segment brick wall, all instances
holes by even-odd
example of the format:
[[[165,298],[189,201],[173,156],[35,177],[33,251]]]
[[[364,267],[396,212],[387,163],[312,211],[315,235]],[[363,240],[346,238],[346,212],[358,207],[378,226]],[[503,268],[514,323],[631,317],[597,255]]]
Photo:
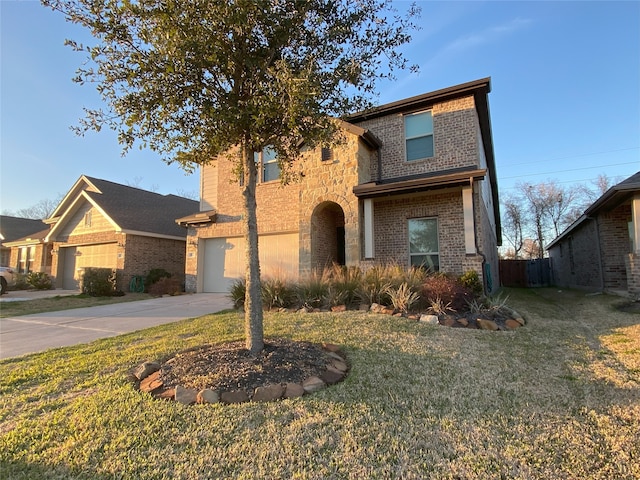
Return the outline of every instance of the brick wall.
[[[429,217],[438,219],[438,235],[440,254],[440,270],[456,274],[463,274],[468,263],[465,253],[464,236],[464,224],[461,188],[437,191],[436,193],[410,195],[388,199],[374,201],[374,254],[376,263],[395,263],[408,266],[409,262],[408,219]]]
[[[631,208],[629,204],[625,204],[618,207],[610,212],[608,212],[598,215],[601,248],[602,252],[603,270],[605,288],[610,289],[626,289],[627,285],[625,259],[631,251],[631,247],[629,235],[628,224],[631,220]]]
[[[627,290],[627,258],[631,248],[629,237],[628,223],[631,219],[631,213],[630,204],[622,205],[611,211],[602,213],[597,216],[597,220],[587,219],[569,235],[549,250],[553,274],[555,283],[560,286],[599,290],[603,289]]]
[[[124,242],[124,262],[118,273],[122,283],[119,287],[128,292],[129,283],[134,275],[145,275],[152,269],[161,268],[171,273],[173,278],[178,279],[181,283],[184,282],[185,254],[185,241],[135,235],[126,235]]]
[[[601,290],[600,255],[598,250],[597,225],[594,220],[586,220],[580,227],[575,229],[571,234],[549,250],[554,284],[561,287],[578,288],[593,290]]]
[[[477,116],[473,96],[459,99],[436,104],[431,109],[433,117],[434,141],[434,157],[426,160],[406,162],[405,156],[404,121],[402,114],[391,115],[361,122],[357,126],[368,129],[382,141],[382,179],[396,178],[410,175],[434,172],[468,166],[478,166]],[[371,169],[372,180],[378,179],[378,167],[376,159],[372,158]]]

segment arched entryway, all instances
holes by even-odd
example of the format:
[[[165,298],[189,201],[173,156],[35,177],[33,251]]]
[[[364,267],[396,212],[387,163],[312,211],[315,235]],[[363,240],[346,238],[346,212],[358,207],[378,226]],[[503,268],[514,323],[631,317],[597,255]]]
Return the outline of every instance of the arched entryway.
[[[335,263],[341,265],[345,265],[346,260],[345,247],[345,215],[341,206],[336,203],[327,201],[320,204],[313,210],[311,221],[311,268],[319,270]]]

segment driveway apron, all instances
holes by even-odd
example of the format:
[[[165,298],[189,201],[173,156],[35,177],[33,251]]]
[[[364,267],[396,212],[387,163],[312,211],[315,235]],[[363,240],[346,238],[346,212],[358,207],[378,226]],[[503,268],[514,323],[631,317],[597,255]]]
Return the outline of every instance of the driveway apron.
[[[6,358],[43,351],[52,348],[75,345],[164,324],[217,312],[233,307],[226,294],[213,294],[203,293],[173,296],[130,302],[5,318],[0,318],[0,358]]]

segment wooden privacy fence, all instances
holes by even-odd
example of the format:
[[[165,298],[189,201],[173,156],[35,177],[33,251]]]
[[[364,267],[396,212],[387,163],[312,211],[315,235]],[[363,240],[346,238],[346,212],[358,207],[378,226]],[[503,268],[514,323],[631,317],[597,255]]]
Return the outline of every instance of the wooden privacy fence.
[[[547,257],[543,259],[527,260],[499,260],[500,279],[501,285],[507,287],[537,287],[550,286],[551,282],[551,274],[550,261]]]

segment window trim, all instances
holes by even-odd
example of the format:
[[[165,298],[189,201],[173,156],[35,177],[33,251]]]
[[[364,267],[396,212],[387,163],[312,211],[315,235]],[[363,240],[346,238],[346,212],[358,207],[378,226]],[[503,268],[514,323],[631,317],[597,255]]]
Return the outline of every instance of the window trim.
[[[434,118],[432,109],[425,110],[409,113],[403,115],[404,154],[405,162],[410,163],[418,162],[434,158],[435,156],[435,141],[433,121]],[[406,118],[419,115],[429,113],[431,117],[431,131],[424,134],[412,136],[407,136],[407,131]],[[432,141],[432,154],[431,156],[409,159],[408,156],[407,141],[427,137],[431,137]]]
[[[409,268],[414,267],[411,259],[415,256],[433,256],[437,257],[437,267],[433,269],[436,272],[440,271],[440,252],[439,229],[439,222],[437,217],[433,216],[423,217],[407,218],[407,240],[408,258],[408,262]],[[410,223],[410,222],[419,220],[431,220],[435,222],[435,230],[436,234],[437,250],[432,252],[411,252]]]

